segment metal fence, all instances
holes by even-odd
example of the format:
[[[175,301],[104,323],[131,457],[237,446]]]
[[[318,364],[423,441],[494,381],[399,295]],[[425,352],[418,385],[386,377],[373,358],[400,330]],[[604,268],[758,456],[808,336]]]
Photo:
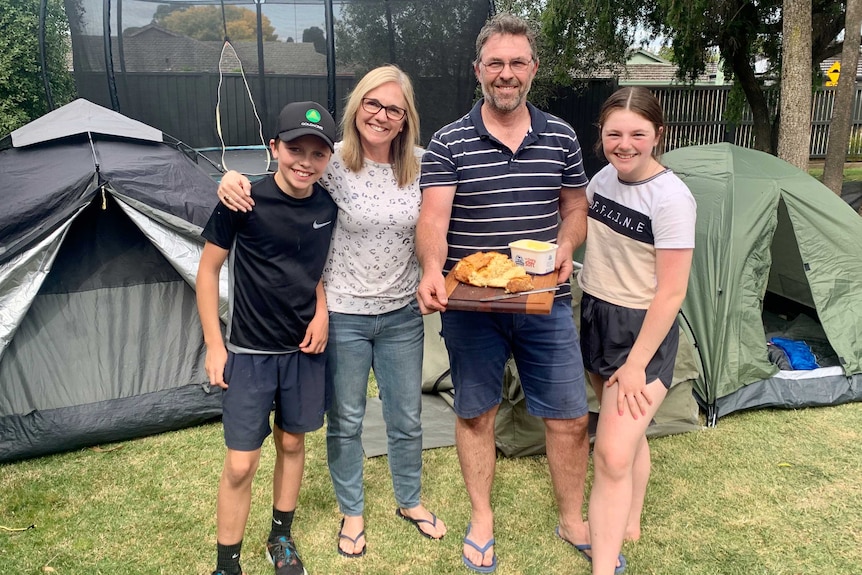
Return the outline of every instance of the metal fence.
[[[729,142],[745,147],[753,147],[752,117],[750,110],[745,106],[740,120],[733,124],[726,119],[730,86],[651,86],[650,88],[662,104],[666,122],[665,151],[685,146]],[[812,98],[810,158],[825,158],[836,89],[829,87],[815,89]],[[847,153],[851,157],[862,156],[862,86],[857,86],[853,109],[851,136]],[[778,90],[771,90],[766,93],[768,103],[773,112],[778,104]]]

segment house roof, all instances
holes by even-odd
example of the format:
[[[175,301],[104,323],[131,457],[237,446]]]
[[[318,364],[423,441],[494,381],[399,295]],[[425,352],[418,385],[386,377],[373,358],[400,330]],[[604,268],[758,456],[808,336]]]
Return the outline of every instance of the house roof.
[[[627,61],[625,66],[607,67],[596,74],[596,78],[617,78],[620,85],[663,85],[684,83],[676,78],[677,66],[673,63],[643,49],[637,49],[632,52]],[[708,62],[706,71],[697,77],[694,84],[723,84],[723,76],[718,68],[718,64],[714,62]]]

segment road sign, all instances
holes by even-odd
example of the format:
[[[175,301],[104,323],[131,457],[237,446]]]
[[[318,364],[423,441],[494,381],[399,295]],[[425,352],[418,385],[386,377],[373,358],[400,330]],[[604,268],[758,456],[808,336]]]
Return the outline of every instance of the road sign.
[[[827,79],[824,86],[837,86],[839,78],[840,72],[840,62],[836,61],[832,65],[826,72]]]

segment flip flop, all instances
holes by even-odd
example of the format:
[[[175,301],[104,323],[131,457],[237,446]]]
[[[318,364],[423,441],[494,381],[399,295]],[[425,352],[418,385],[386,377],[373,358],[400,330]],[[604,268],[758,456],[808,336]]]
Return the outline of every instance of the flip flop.
[[[444,537],[434,537],[422,530],[420,524],[425,523],[429,524],[433,527],[436,527],[437,519],[435,514],[431,513],[432,520],[424,519],[414,519],[402,513],[401,508],[396,508],[395,515],[413,524],[422,536],[434,540],[440,540]]]
[[[561,534],[558,525],[555,529],[556,536],[564,542],[571,546],[580,553],[587,562],[592,563],[592,557],[586,552],[591,550],[591,544],[576,544],[564,538]],[[619,565],[615,567],[614,575],[622,575],[625,571],[627,564],[625,557],[620,553],[618,557],[618,561]]]
[[[338,535],[340,544],[341,539],[345,539],[352,543],[355,546],[359,539],[365,535],[365,531],[364,529],[354,538],[351,537],[343,533],[345,518],[342,517]],[[338,553],[344,557],[353,558],[358,558],[363,556],[366,554],[367,544],[364,544],[359,552],[351,553],[344,551],[338,544],[337,547]]]
[[[470,569],[480,573],[490,573],[494,572],[497,566],[497,559],[496,552],[493,556],[491,565],[478,565],[469,560],[466,555],[462,551],[462,562]],[[469,535],[471,528],[471,524],[468,524],[463,543],[473,548],[484,556],[486,552],[491,546],[495,545],[495,539],[492,537],[485,545],[481,547],[473,541],[469,539]]]

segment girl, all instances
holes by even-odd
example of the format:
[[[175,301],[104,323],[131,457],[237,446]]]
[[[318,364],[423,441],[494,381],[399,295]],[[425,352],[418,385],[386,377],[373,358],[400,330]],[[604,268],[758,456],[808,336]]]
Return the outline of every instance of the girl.
[[[593,575],[620,574],[625,568],[625,558],[619,553],[624,539],[639,539],[640,518],[650,471],[650,456],[645,431],[670,388],[679,335],[676,317],[685,296],[692,258],[696,212],[695,200],[683,182],[657,160],[664,131],[663,114],[658,100],[644,87],[625,87],[612,94],[604,104],[599,116],[600,140],[598,147],[610,163],[591,180],[586,191],[590,206],[584,267],[577,280],[584,292],[581,308],[581,339],[584,364],[601,406],[594,448],[594,479],[588,512],[592,548],[579,549],[592,563]]]

